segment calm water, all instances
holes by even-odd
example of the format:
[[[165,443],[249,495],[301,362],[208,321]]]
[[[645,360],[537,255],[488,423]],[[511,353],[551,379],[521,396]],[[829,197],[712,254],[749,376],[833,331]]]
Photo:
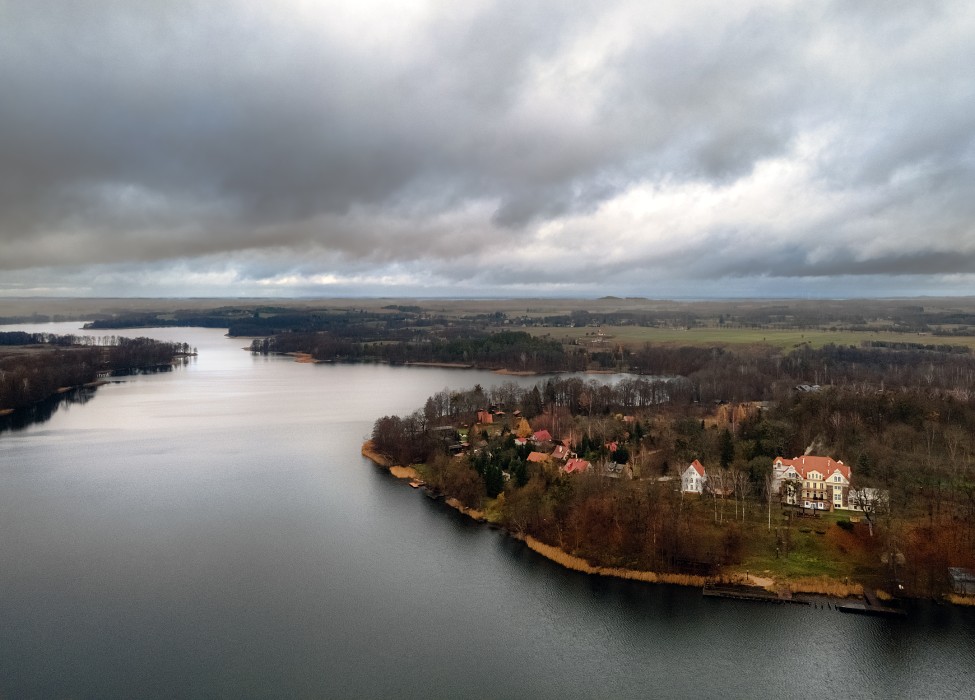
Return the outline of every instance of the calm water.
[[[975,612],[926,605],[906,621],[863,618],[822,610],[707,600],[692,589],[615,582],[563,571],[495,531],[480,527],[375,468],[358,454],[376,416],[411,411],[440,388],[498,384],[500,377],[484,372],[374,366],[301,365],[282,358],[255,358],[218,330],[161,329],[128,333],[189,342],[201,351],[196,361],[172,373],[134,377],[100,388],[86,404],[63,405],[49,421],[0,435],[0,697],[566,697],[639,698],[974,697]],[[77,324],[54,324],[42,330],[73,332]]]

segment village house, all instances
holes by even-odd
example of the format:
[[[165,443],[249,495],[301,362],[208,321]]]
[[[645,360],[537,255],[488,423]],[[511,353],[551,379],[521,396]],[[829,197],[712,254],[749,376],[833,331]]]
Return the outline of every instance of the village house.
[[[692,493],[701,494],[704,490],[704,485],[707,479],[706,472],[702,464],[696,458],[683,472],[681,478],[681,490],[685,493]]]
[[[553,438],[549,431],[544,429],[535,432],[532,436],[533,441],[537,444],[540,443],[549,443],[553,442]]]
[[[568,474],[588,471],[592,466],[590,462],[580,458],[573,458],[566,461],[565,465],[562,467],[562,471]]]
[[[778,457],[773,461],[773,489],[781,490],[783,502],[793,505],[800,505],[804,508],[828,511],[836,509],[860,509],[851,505],[849,497],[851,472],[849,467],[842,462],[827,456],[818,456],[806,455],[789,459]]]
[[[564,444],[559,444],[561,445],[557,445],[551,455],[555,459],[559,460],[564,461],[574,456],[568,446]]]

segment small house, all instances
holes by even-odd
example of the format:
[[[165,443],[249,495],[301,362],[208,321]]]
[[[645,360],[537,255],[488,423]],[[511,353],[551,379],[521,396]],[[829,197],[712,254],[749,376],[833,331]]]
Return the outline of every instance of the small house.
[[[707,479],[706,470],[696,458],[684,471],[681,476],[681,490],[685,493],[692,493],[701,494],[704,490],[704,485]]]

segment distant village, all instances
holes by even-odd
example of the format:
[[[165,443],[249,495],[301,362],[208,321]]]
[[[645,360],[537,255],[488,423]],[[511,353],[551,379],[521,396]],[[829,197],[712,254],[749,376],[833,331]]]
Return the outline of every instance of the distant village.
[[[594,473],[613,479],[634,479],[642,476],[629,460],[629,450],[620,442],[612,441],[602,444],[607,457],[594,463],[573,452],[574,436],[556,439],[548,429],[534,430],[518,409],[509,414],[497,407],[477,410],[477,422],[464,432],[457,432],[469,438],[451,445],[451,451],[458,456],[487,447],[487,441],[483,436],[508,431],[515,435],[514,445],[531,448],[526,460],[531,463],[555,465],[562,474]],[[829,456],[803,455],[789,459],[780,456],[772,460],[768,492],[785,505],[795,506],[811,513],[826,511],[847,511],[873,513],[885,506],[888,496],[885,491],[868,487],[857,489],[851,487],[853,474],[851,467]],[[671,482],[684,494],[725,498],[733,496],[733,487],[724,471],[717,468],[710,473],[700,459],[694,459],[678,475],[651,476],[659,482]],[[620,414],[617,418],[629,427],[636,423],[636,416]],[[482,437],[471,445],[470,435]]]

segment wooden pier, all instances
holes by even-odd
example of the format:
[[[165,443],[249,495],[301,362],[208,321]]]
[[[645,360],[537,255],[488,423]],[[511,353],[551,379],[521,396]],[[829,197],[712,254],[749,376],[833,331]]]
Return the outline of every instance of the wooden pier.
[[[790,592],[775,593],[758,586],[739,584],[729,584],[707,583],[702,590],[704,596],[711,597],[784,604],[810,605],[809,601],[793,598]]]
[[[889,617],[903,617],[908,614],[904,609],[883,604],[876,596],[874,592],[867,587],[864,587],[863,603],[850,603],[839,606],[837,609],[845,613]]]

